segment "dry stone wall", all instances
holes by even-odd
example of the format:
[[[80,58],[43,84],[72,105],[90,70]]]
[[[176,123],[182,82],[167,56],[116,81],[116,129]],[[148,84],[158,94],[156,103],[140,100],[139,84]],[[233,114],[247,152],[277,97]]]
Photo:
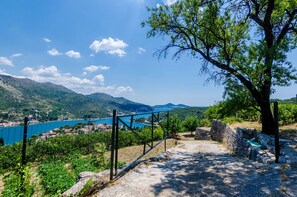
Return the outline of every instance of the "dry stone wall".
[[[260,133],[255,130],[251,130],[240,128],[238,128],[235,130],[227,124],[223,124],[220,120],[212,120],[212,126],[210,132],[210,138],[215,141],[222,142],[230,152],[231,152],[244,157],[247,157],[252,160],[264,163],[272,163],[275,161],[274,150],[275,152],[274,143],[274,138],[262,133]],[[290,158],[283,152],[281,151],[279,161],[282,163],[290,163]]]

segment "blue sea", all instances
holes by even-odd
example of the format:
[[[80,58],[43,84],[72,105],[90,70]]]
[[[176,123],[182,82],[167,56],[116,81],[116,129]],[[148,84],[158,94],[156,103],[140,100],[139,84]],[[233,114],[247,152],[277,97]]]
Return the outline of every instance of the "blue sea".
[[[111,125],[112,123],[112,119],[113,118],[110,117],[106,118],[89,120],[85,120],[81,119],[77,120],[53,121],[44,123],[33,124],[29,124],[28,127],[27,139],[31,138],[34,135],[39,135],[45,132],[68,125],[73,126],[77,124],[78,123],[86,123],[90,121],[94,123],[95,124],[107,124]],[[12,127],[0,127],[0,138],[4,138],[4,143],[5,145],[14,144],[23,140],[23,135],[24,127],[22,126],[14,126]],[[143,128],[147,124],[136,123],[138,122],[133,122],[132,128],[133,127]],[[130,125],[130,122],[131,116],[126,116],[128,117],[124,117],[120,118],[127,124]],[[149,114],[137,115],[136,114],[134,118],[140,118],[142,117],[147,118],[152,115],[150,114],[152,113]]]

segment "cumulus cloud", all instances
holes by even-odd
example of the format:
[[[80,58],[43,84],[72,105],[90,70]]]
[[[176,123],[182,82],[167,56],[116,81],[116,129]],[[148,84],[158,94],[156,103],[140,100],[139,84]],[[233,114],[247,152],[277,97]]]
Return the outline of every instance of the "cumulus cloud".
[[[93,78],[93,81],[98,83],[102,86],[104,86],[104,76],[101,74],[97,75]]]
[[[43,40],[48,43],[49,43],[53,42],[48,38],[44,37]]]
[[[69,73],[61,73],[55,65],[46,67],[42,66],[38,68],[27,67],[22,70],[24,76],[33,80],[40,82],[51,82],[57,84],[62,85],[70,89],[79,93],[88,94],[98,92],[102,92],[110,94],[119,95],[127,93],[132,93],[133,91],[132,87],[128,86],[118,86],[114,85],[110,86],[105,86],[105,77],[101,74],[97,75],[90,79],[83,77],[76,77]],[[4,72],[3,70],[0,70],[0,74]]]
[[[0,65],[12,66],[13,68],[14,65],[11,60],[5,57],[0,57]]]
[[[99,65],[101,66],[91,65],[89,66],[84,68],[83,70],[90,73],[93,72],[103,70],[101,71],[105,70],[109,70],[111,68],[107,66],[103,66]]]
[[[105,52],[112,55],[116,55],[120,57],[122,57],[126,55],[126,53],[124,49],[129,45],[122,40],[116,39],[114,39],[110,37],[109,38],[105,38],[100,41],[97,40],[93,41],[93,43],[88,47],[96,53],[103,52]]]
[[[52,49],[48,51],[47,51],[49,55],[54,56],[62,55],[62,53],[61,53],[57,50],[54,48]]]
[[[143,48],[141,47],[139,47],[138,50],[139,51],[136,53],[141,54],[147,51]]]
[[[96,56],[92,53],[88,56],[92,57]]]
[[[65,53],[68,57],[78,59],[82,56],[79,54],[81,53],[71,50]]]

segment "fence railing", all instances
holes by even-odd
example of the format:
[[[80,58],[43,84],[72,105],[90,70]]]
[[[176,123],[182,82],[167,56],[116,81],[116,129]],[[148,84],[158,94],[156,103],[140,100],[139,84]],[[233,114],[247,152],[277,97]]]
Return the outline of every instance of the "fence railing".
[[[166,152],[166,140],[169,136],[170,132],[169,131],[169,111],[163,112],[151,112],[139,114],[120,116],[117,115],[115,109],[113,112],[112,130],[111,141],[110,176],[110,180],[112,180],[116,177],[121,175],[124,172],[132,167],[133,165],[154,148],[162,142],[164,142],[164,149]],[[119,171],[118,170],[119,152],[118,154],[119,146],[119,135],[120,125],[124,126],[127,133],[129,130],[136,137],[141,140],[143,147],[142,152],[134,158],[135,159]],[[147,126],[150,131],[149,135],[141,135],[139,131],[134,128],[135,118],[142,115],[150,115],[150,122],[147,122]],[[160,139],[160,133],[158,133],[159,138],[155,137],[157,127],[160,127],[158,131],[162,130],[162,136]],[[161,121],[160,113],[167,113],[163,117]],[[129,119],[129,122],[123,120],[125,117],[125,120]]]

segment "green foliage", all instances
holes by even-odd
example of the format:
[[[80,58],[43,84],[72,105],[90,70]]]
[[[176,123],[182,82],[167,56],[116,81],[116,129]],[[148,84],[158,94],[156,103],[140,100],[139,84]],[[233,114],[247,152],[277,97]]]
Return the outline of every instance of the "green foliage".
[[[80,173],[86,171],[94,172],[98,172],[100,170],[97,167],[97,166],[94,161],[91,157],[92,156],[86,156],[82,157],[78,156],[72,160],[71,165],[77,177],[79,174]]]
[[[194,131],[195,131],[199,124],[198,119],[192,116],[188,116],[182,123],[182,125],[185,129],[186,131],[190,131],[192,133]]]
[[[297,104],[279,104],[279,120],[280,125],[285,125],[295,123],[297,122]]]
[[[71,187],[76,181],[76,179],[68,173],[63,164],[59,162],[55,162],[57,163],[44,163],[40,165],[39,170],[39,171],[42,176],[42,185],[44,186],[46,194],[52,194],[50,195],[56,194],[60,194],[62,193]]]
[[[209,119],[203,118],[205,119],[199,119],[198,122],[199,123],[198,126],[201,127],[210,127],[211,125],[211,121]]]
[[[21,159],[21,151],[22,145],[21,143],[17,143],[13,145],[1,146],[0,147],[0,173],[3,173],[4,170],[7,169],[14,167],[12,166],[17,166]]]
[[[224,117],[222,121],[224,124],[228,124],[226,123],[231,124],[237,122],[242,122],[243,120],[241,118],[237,117],[225,117],[225,119]]]
[[[149,27],[147,35],[150,38],[160,36],[166,38],[167,42],[165,46],[158,51],[158,55],[166,57],[174,48],[173,58],[179,59],[185,53],[189,53],[192,57],[203,59],[202,70],[206,73],[210,73],[210,79],[222,84],[226,86],[226,93],[232,98],[243,104],[253,103],[253,106],[259,106],[262,117],[262,132],[269,134],[273,131],[273,119],[269,103],[271,94],[274,86],[289,86],[291,81],[296,81],[297,77],[296,68],[287,59],[287,53],[297,48],[296,23],[296,11],[297,1],[288,0],[278,1],[228,1],[214,0],[210,1],[198,0],[184,0],[168,5],[163,5],[147,9],[151,16],[141,25]],[[230,115],[237,117],[237,115]]]
[[[178,116],[177,114],[173,114],[175,115],[171,115],[169,119],[169,130],[173,133],[177,133],[182,132],[182,126],[181,121]]]
[[[184,120],[187,118],[185,117],[191,116],[196,118],[199,119],[203,117],[203,112],[208,108],[206,107],[188,107],[186,108],[178,108],[170,111],[170,115],[174,115],[174,114],[178,115],[178,116],[180,120]]]
[[[96,183],[97,182],[92,179],[89,179],[91,180],[87,180],[89,181],[84,185],[82,189],[79,193],[78,196],[86,196],[84,195],[85,193],[86,192],[87,192],[90,187]]]
[[[29,172],[30,166],[23,166],[19,163],[18,163],[14,170],[4,177],[4,191],[2,192],[2,196],[5,197],[19,196],[26,197],[30,197],[32,196],[34,192],[34,188],[33,187],[30,183],[30,174]]]
[[[243,119],[247,121],[256,121],[257,119],[257,112],[255,108],[250,107],[242,105],[241,104],[241,103],[231,99],[230,100],[222,101],[218,103],[215,105],[209,107],[204,113],[206,117],[210,120],[214,119],[218,119],[222,120],[225,118],[231,117],[235,117],[239,120]]]

